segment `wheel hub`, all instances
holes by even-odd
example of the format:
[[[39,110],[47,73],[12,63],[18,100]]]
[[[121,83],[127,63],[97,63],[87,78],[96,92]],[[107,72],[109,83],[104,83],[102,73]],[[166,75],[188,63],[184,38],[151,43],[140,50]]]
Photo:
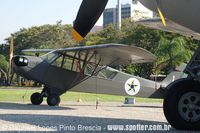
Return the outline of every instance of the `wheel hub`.
[[[183,95],[182,96],[179,101],[178,106],[178,110],[181,117],[185,120],[189,122],[195,122],[199,120],[200,120],[200,94],[196,92],[188,92]]]

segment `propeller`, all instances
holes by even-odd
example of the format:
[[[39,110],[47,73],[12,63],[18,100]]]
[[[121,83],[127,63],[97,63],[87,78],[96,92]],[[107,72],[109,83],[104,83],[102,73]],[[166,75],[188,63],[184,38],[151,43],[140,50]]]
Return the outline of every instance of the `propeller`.
[[[14,55],[14,35],[12,33],[10,39],[10,43],[9,56],[9,62],[11,66],[12,59]]]
[[[9,55],[9,66],[10,64],[9,69],[9,78],[8,76],[9,80],[9,84],[11,84],[13,80],[14,75],[12,67],[12,59],[14,56],[14,34],[11,34],[10,40],[10,44]]]
[[[71,34],[74,39],[78,42],[82,41],[84,38],[92,28],[95,24],[101,15],[105,8],[107,4],[108,0],[83,0],[82,4],[81,5],[76,18],[74,22],[73,29],[71,30]]]

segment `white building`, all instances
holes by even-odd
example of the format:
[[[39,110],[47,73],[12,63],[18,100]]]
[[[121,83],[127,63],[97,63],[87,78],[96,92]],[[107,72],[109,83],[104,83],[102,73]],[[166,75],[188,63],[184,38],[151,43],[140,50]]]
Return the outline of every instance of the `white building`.
[[[149,18],[153,18],[154,17],[154,13],[145,7],[137,0],[133,0],[132,8],[133,10],[132,9],[133,14],[132,19],[135,21],[140,19]]]
[[[133,0],[132,4],[122,4],[121,7],[121,17],[122,19],[129,18],[130,18],[135,21],[136,20],[138,20],[144,18],[153,18],[154,15],[153,12],[146,8],[137,0]],[[109,24],[111,23],[113,24],[117,24],[117,19],[118,21],[117,16],[118,16],[117,7],[115,8],[109,8],[105,9],[104,13],[103,14],[103,27],[105,27]]]

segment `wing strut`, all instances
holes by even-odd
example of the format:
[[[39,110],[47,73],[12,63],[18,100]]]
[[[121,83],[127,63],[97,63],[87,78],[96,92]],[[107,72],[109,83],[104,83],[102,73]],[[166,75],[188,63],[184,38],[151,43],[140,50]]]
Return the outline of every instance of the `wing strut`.
[[[88,79],[93,76],[95,76],[101,71],[107,68],[107,66],[109,66],[115,63],[120,59],[118,58],[116,59],[109,64],[105,66],[104,66],[98,70],[97,69],[101,61],[101,58],[99,58],[98,62],[96,58],[97,53],[95,52],[94,51],[90,58],[87,60],[86,59],[84,63],[86,63],[85,66],[86,68],[87,65],[93,57],[94,55],[95,57],[95,67],[91,75],[87,76],[82,79],[79,78],[82,78],[81,73],[80,71],[79,73],[75,79],[72,83],[70,87],[69,85],[69,88],[72,88],[78,84],[79,84],[84,81]],[[89,50],[88,53],[89,55]],[[84,67],[83,69],[85,69]]]

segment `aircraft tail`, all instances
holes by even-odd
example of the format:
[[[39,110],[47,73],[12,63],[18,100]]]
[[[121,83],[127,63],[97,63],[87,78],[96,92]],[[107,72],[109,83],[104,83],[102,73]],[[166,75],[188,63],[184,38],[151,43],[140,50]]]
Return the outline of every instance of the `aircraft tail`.
[[[182,78],[184,73],[183,72],[186,66],[186,64],[181,64],[180,66],[175,69],[175,71],[173,71],[168,75],[167,76],[164,80],[160,82],[161,88],[165,89],[170,83],[178,79]]]

